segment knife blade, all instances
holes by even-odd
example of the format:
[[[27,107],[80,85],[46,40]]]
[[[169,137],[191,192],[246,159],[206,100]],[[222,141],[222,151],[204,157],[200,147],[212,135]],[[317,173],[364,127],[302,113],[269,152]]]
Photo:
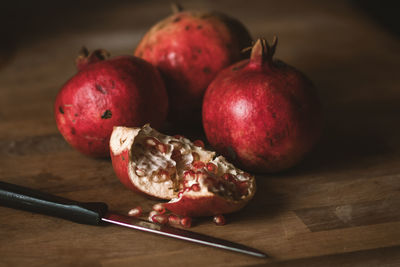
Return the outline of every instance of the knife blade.
[[[108,205],[102,202],[90,202],[88,203],[75,201],[42,192],[32,189],[0,181],[0,205],[4,206],[48,215],[57,217],[84,224],[95,225],[100,225],[104,223],[109,223],[134,229],[174,238],[205,245],[263,258],[268,257],[265,253],[253,248],[226,240],[170,226],[155,223],[132,217],[121,215],[108,211]]]

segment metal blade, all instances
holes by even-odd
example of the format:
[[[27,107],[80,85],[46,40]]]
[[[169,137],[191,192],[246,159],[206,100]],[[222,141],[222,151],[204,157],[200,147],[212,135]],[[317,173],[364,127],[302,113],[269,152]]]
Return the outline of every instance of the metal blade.
[[[268,257],[266,254],[258,250],[240,244],[217,238],[193,232],[173,227],[158,224],[135,218],[111,213],[107,213],[102,219],[102,221],[139,230],[144,231],[179,239],[210,246],[219,248],[263,258]]]

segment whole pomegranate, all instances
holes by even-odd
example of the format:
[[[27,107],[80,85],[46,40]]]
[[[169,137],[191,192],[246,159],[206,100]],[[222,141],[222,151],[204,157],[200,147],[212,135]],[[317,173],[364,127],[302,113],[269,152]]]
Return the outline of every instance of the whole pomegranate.
[[[122,183],[132,190],[157,198],[171,200],[161,205],[175,214],[185,216],[208,216],[234,212],[244,207],[253,198],[256,188],[254,176],[244,172],[234,166],[221,156],[215,156],[215,152],[209,151],[203,148],[204,143],[198,140],[193,142],[181,136],[169,136],[152,129],[148,124],[140,128],[115,127],[110,139],[110,148],[112,163],[115,172]]]
[[[83,49],[76,62],[79,71],[62,88],[58,94],[54,106],[55,118],[59,130],[69,144],[84,154],[97,157],[104,157],[109,156],[109,139],[114,126],[118,125],[135,126],[151,123],[154,127],[161,127],[167,117],[168,99],[164,84],[156,68],[149,63],[139,58],[131,56],[121,56],[109,59],[107,51],[97,50],[89,54],[87,50]]]
[[[208,140],[215,149],[247,170],[257,172],[274,172],[290,168],[300,161],[316,142],[320,134],[321,126],[320,103],[312,84],[301,72],[279,60],[272,60],[278,42],[275,36],[273,44],[269,45],[265,40],[259,39],[253,47],[250,58],[237,63],[223,70],[209,86],[204,97],[203,108],[203,126]]]
[[[145,35],[135,50],[134,55],[144,59],[158,67],[166,84],[170,102],[170,109],[169,120],[174,123],[184,122],[201,125],[201,103],[206,88],[220,70],[243,58],[242,49],[251,46],[251,37],[243,25],[237,20],[220,13],[204,13],[188,11],[182,11],[181,7],[175,6],[173,14],[153,26]]]

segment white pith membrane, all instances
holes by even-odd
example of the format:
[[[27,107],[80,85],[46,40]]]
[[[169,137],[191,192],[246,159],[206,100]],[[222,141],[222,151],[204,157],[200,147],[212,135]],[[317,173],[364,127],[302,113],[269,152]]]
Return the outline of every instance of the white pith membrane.
[[[199,146],[194,145],[190,140],[183,137],[174,137],[162,134],[153,129],[148,124],[140,128],[114,127],[110,142],[110,147],[113,155],[117,156],[128,149],[130,150],[128,172],[132,183],[140,190],[148,194],[159,198],[171,200],[170,203],[177,201],[183,196],[195,197],[218,195],[232,202],[248,200],[254,195],[255,188],[254,177],[238,169],[221,156],[215,156],[215,152],[209,151]]]

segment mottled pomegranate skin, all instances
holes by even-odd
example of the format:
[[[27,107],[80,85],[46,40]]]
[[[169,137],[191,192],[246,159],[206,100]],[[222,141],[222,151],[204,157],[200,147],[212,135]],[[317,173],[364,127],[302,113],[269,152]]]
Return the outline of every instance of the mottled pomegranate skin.
[[[321,124],[320,103],[312,83],[299,71],[281,61],[272,60],[272,55],[275,49],[276,43],[271,48],[265,41],[259,40],[253,48],[251,59],[241,61],[223,70],[209,86],[204,98],[203,109],[203,125],[208,140],[215,149],[237,163],[248,171],[259,172],[277,172],[291,167],[298,163],[317,141],[321,131]]]
[[[142,59],[131,56],[123,56],[105,60],[95,60],[98,62],[88,63],[84,66],[78,64],[80,71],[65,84],[58,94],[54,106],[55,118],[59,130],[69,144],[84,154],[96,157],[109,157],[109,139],[114,126],[118,125],[131,126],[137,126],[149,123],[156,128],[161,127],[166,118],[168,106],[168,99],[164,84],[156,68]]]
[[[169,117],[170,121],[190,123],[197,118],[200,123],[202,98],[208,85],[220,70],[243,58],[242,49],[251,46],[251,37],[243,25],[238,21],[223,14],[182,11],[174,14],[159,22],[148,31],[136,48],[134,55],[143,58],[159,68],[166,85],[170,101],[170,112]]]

